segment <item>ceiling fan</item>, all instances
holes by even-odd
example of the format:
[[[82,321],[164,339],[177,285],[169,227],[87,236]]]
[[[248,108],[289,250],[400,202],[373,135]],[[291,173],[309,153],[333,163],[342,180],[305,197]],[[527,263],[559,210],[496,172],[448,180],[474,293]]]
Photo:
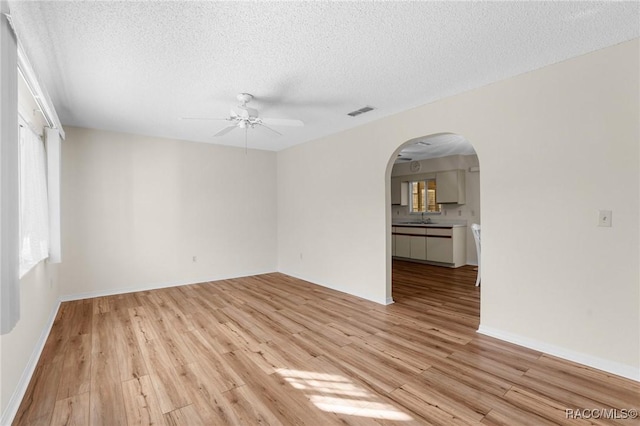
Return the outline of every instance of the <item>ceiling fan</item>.
[[[237,107],[237,112],[231,109],[229,117],[225,118],[209,118],[187,117],[182,117],[181,120],[223,120],[232,123],[215,134],[214,137],[222,136],[237,128],[245,129],[245,131],[250,128],[265,129],[276,135],[282,135],[281,133],[269,127],[268,125],[279,126],[292,126],[299,127],[305,125],[301,120],[287,119],[261,118],[257,110],[246,105],[254,98],[251,94],[245,93],[239,93],[236,98],[241,103]]]

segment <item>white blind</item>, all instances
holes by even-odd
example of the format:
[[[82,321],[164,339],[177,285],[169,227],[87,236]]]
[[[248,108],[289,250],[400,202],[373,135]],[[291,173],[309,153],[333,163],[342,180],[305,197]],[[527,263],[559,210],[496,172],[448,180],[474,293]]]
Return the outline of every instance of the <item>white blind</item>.
[[[20,189],[19,193],[20,217],[20,277],[24,276],[27,272],[42,260],[48,257],[49,249],[49,213],[46,174],[46,154],[43,142],[37,134],[26,125],[21,125],[19,134],[20,138]]]

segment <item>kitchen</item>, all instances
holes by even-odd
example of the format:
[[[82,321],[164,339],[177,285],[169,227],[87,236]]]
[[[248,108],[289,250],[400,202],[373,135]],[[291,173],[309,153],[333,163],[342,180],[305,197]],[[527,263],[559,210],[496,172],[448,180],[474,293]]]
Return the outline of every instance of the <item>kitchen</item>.
[[[480,223],[480,205],[479,166],[478,157],[470,142],[460,135],[446,133],[434,135],[411,141],[402,149],[396,160],[391,173],[392,235],[392,255],[394,259],[405,260],[452,268],[468,265],[478,265],[478,258],[471,225]]]

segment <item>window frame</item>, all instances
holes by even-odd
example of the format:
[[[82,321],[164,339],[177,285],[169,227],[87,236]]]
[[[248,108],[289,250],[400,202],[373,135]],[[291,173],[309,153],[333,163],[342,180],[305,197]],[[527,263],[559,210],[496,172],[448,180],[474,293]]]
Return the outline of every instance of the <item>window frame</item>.
[[[421,215],[425,214],[430,215],[442,215],[442,204],[434,203],[436,210],[432,211],[429,211],[428,193],[429,189],[429,182],[433,182],[434,188],[434,202],[437,193],[436,178],[435,177],[431,178],[425,178],[412,180],[408,181],[409,214],[416,215]],[[414,184],[419,184],[424,182],[424,193],[426,201],[425,204],[425,211],[414,211],[414,201],[413,190]]]

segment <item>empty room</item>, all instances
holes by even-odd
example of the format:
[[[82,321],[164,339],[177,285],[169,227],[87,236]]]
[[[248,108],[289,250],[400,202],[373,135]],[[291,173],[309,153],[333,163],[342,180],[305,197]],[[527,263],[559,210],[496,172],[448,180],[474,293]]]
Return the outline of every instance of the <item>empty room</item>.
[[[0,425],[508,425],[639,424],[640,391],[640,5],[637,1],[539,2],[58,1],[0,1]]]

